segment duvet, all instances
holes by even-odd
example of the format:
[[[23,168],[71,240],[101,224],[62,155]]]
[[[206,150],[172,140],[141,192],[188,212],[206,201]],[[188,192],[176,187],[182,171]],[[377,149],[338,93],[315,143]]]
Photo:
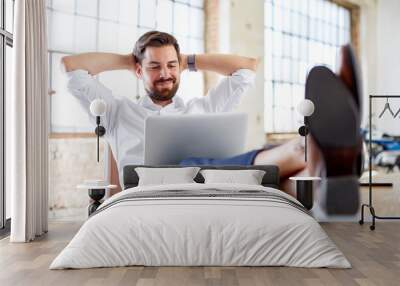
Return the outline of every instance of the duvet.
[[[72,240],[50,265],[50,269],[108,267],[133,265],[160,266],[278,266],[351,268],[350,264],[316,221],[297,200],[276,189],[261,186],[230,184],[194,184],[187,184],[147,186],[131,188],[117,194],[106,200],[84,224]]]

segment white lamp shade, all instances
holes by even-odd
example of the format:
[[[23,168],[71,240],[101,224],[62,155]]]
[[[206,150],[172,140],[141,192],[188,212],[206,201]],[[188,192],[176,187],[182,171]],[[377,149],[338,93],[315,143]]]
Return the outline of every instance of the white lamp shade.
[[[96,99],[92,101],[90,105],[90,112],[95,116],[103,116],[106,110],[106,103],[104,100],[100,99]]]
[[[308,99],[304,99],[297,105],[297,109],[298,113],[302,115],[303,116],[310,116],[313,114],[315,107],[312,101]]]

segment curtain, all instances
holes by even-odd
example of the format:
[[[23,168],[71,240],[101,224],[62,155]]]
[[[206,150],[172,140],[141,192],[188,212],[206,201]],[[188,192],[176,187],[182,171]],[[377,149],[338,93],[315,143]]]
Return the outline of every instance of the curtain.
[[[11,231],[10,242],[27,242],[32,240],[46,232],[48,228],[48,101],[48,73],[46,17],[45,0],[20,0],[15,2],[13,62],[14,66],[10,104],[9,120],[10,124],[9,133],[10,138],[9,155],[11,199]]]

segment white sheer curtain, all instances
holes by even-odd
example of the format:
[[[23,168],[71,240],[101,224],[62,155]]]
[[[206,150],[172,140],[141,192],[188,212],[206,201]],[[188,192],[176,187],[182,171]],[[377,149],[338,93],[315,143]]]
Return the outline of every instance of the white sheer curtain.
[[[11,233],[10,242],[25,242],[30,241],[46,232],[48,227],[48,79],[47,38],[45,0],[20,0],[15,2],[13,63],[14,61],[13,84],[13,91],[10,100],[10,110],[8,114],[9,128],[8,136],[10,136],[9,157],[11,197],[12,204],[11,217]]]

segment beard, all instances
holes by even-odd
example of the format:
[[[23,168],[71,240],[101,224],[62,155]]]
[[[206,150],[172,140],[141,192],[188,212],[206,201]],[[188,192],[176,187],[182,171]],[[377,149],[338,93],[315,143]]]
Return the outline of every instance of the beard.
[[[172,78],[168,78],[170,79],[163,79],[155,81],[154,84],[155,86],[159,83],[170,81],[172,81],[173,85],[174,86],[170,89],[165,88],[161,90],[160,91],[155,88],[153,88],[153,90],[146,89],[147,95],[152,99],[156,101],[168,101],[172,99],[175,95],[179,87],[179,83],[176,83],[176,79]]]

